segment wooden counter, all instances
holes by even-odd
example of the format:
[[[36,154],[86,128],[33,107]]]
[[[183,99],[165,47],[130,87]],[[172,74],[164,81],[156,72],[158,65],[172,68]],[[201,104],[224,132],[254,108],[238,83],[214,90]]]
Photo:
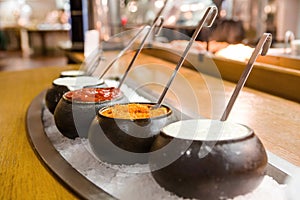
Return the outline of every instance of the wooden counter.
[[[28,140],[26,132],[26,126],[25,122],[27,109],[34,97],[51,85],[52,80],[57,76],[61,70],[73,67],[48,67],[31,70],[11,72],[0,72],[0,81],[1,85],[0,94],[1,98],[0,109],[1,114],[0,121],[1,130],[0,133],[0,145],[1,149],[0,154],[0,199],[76,199],[76,197],[62,186],[42,164],[34,152]]]
[[[300,88],[299,90],[300,81],[299,60],[295,60],[290,59],[284,62],[284,66],[280,65],[283,62],[278,62],[274,59],[267,59],[262,56],[258,56],[258,62],[256,62],[246,83],[246,86],[257,90],[266,92],[270,94],[285,98],[293,101],[300,102]],[[229,81],[234,82],[238,81],[247,63],[241,61],[233,60],[213,55],[206,55],[195,52],[190,52],[187,56],[186,63],[185,61],[186,66],[192,69],[196,68],[203,73],[214,75],[216,73],[211,71],[211,67],[216,66],[223,79]],[[148,49],[144,49],[143,52],[153,56],[161,57],[168,61],[177,63],[180,57],[182,50],[160,47],[156,48],[155,46]]]
[[[64,67],[48,67],[30,70],[13,72],[0,72],[0,81],[1,85],[0,93],[1,99],[0,110],[1,114],[0,121],[1,128],[0,137],[0,144],[1,148],[0,155],[0,199],[76,199],[76,197],[56,179],[52,175],[39,160],[31,146],[26,135],[26,125],[25,123],[26,111],[32,100],[36,96],[42,91],[51,86],[52,80],[58,77],[60,71],[73,68],[76,66],[66,66]],[[300,167],[300,104],[248,88],[244,88],[235,105],[229,118],[230,120],[247,125],[254,129],[256,133],[261,139],[268,150],[296,165]],[[141,54],[135,65],[142,65],[146,63],[158,63],[165,66],[156,67],[153,71],[144,70],[145,73],[141,75],[142,70],[134,70],[129,78],[136,78],[138,82],[145,77],[152,76],[162,80],[166,77],[160,77],[160,75],[174,67],[174,64],[146,55]],[[209,101],[206,96],[205,86],[198,82],[199,78],[199,74],[193,70],[183,68],[179,71],[183,78],[189,82],[199,100],[200,107],[204,109],[203,115],[208,115]],[[226,99],[231,95],[232,90],[235,85],[229,82],[224,82],[224,86]],[[176,87],[182,94],[185,89],[175,84]]]

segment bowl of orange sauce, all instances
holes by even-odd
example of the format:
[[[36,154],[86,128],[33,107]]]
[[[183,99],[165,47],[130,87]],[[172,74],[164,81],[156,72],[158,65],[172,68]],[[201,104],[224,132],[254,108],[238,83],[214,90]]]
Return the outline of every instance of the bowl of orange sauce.
[[[156,137],[159,133],[161,128],[176,120],[171,108],[165,105],[154,109],[155,103],[142,103],[130,102],[132,103],[118,104],[102,108],[98,111],[97,115],[90,128],[88,136],[90,146],[97,157],[101,160],[113,164],[134,164],[139,163],[143,164],[148,162],[148,154],[150,151],[151,146]]]

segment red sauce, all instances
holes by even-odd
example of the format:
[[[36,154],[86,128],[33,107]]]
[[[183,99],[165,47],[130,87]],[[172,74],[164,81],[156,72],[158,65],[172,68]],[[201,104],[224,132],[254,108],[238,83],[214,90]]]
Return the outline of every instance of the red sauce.
[[[110,88],[85,88],[68,92],[64,94],[64,97],[69,100],[73,100],[83,102],[99,102],[111,100],[117,98],[121,96],[121,92],[120,89],[112,87],[108,87]]]

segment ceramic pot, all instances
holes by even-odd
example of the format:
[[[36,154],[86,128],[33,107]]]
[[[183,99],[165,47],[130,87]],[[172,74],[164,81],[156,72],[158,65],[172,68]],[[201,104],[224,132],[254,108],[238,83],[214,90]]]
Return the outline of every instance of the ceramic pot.
[[[75,137],[87,138],[89,128],[92,121],[96,116],[97,112],[103,107],[110,105],[114,103],[122,103],[126,102],[125,98],[120,90],[116,88],[84,88],[78,90],[66,92],[60,100],[55,110],[54,114],[54,118],[56,126],[61,133],[65,136],[72,139],[77,138]]]
[[[132,164],[139,163],[143,164],[148,162],[148,154],[150,151],[151,146],[157,134],[159,134],[161,128],[172,122],[174,122],[176,119],[171,110],[167,105],[163,105],[164,112],[156,116],[138,117],[120,116],[122,117],[111,117],[103,114],[113,107],[105,107],[99,110],[97,116],[91,126],[88,137],[89,137],[89,142],[92,149],[95,154],[100,160],[113,164]],[[129,106],[136,105],[149,108],[155,104],[153,103],[127,103],[120,106]],[[122,113],[122,111],[117,110],[116,112]],[[133,107],[128,109],[132,111]]]
[[[175,122],[163,128],[161,132],[152,145],[152,151],[156,152],[149,159],[151,171],[154,178],[159,185],[169,191],[181,197],[187,198],[210,199],[223,199],[232,198],[238,195],[243,195],[252,191],[260,184],[264,176],[267,163],[267,156],[263,145],[252,129],[243,125],[226,121],[222,122],[217,120],[205,120],[190,120]]]
[[[52,87],[47,90],[45,97],[45,103],[50,112],[53,114],[58,103],[61,98],[65,92],[72,90],[80,89],[84,87],[92,86],[99,87],[106,87],[103,80],[99,80],[99,79],[95,77],[85,76],[81,76],[77,77],[68,77],[55,79],[52,83]]]

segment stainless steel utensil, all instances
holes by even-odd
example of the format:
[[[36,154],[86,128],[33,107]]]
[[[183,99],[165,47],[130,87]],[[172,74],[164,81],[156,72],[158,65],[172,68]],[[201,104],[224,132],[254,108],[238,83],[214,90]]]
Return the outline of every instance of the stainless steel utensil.
[[[149,36],[151,32],[152,32],[158,21],[155,21],[148,31],[144,38],[135,54],[127,68],[122,78],[119,83],[118,88],[121,88],[122,85],[129,72],[132,67],[138,56],[142,50],[145,44],[145,43]],[[160,26],[161,27],[163,24],[163,18],[161,17],[157,19],[162,21],[160,23],[159,27]],[[159,28],[160,31],[161,28]],[[157,32],[156,35],[158,34]]]
[[[164,89],[158,101],[154,107],[155,108],[156,108],[160,107],[167,92],[168,92],[169,88],[173,81],[176,76],[176,75],[183,63],[186,58],[187,54],[196,38],[201,30],[205,23],[206,22],[208,21],[208,25],[205,26],[210,27],[213,23],[218,13],[218,11],[217,7],[213,6],[211,6],[207,8],[204,15],[198,24],[198,25],[191,38],[179,61],[172,75]],[[213,17],[209,18],[211,12],[212,12],[212,16]]]
[[[124,54],[133,44],[141,34],[144,30],[147,30],[145,29],[151,27],[147,25],[145,26],[141,29],[138,32],[130,41],[125,48],[121,51],[119,53],[110,63],[106,68],[103,73],[99,76],[99,79],[102,79],[104,76],[109,70],[117,60],[121,58]]]
[[[272,40],[272,35],[269,33],[264,33],[253,52],[247,64],[245,69],[240,78],[232,95],[223,114],[221,118],[221,121],[225,121],[228,117],[232,108],[239,93],[243,87],[253,67],[253,65],[257,58],[260,51],[262,56],[266,55],[269,48],[270,48]]]

